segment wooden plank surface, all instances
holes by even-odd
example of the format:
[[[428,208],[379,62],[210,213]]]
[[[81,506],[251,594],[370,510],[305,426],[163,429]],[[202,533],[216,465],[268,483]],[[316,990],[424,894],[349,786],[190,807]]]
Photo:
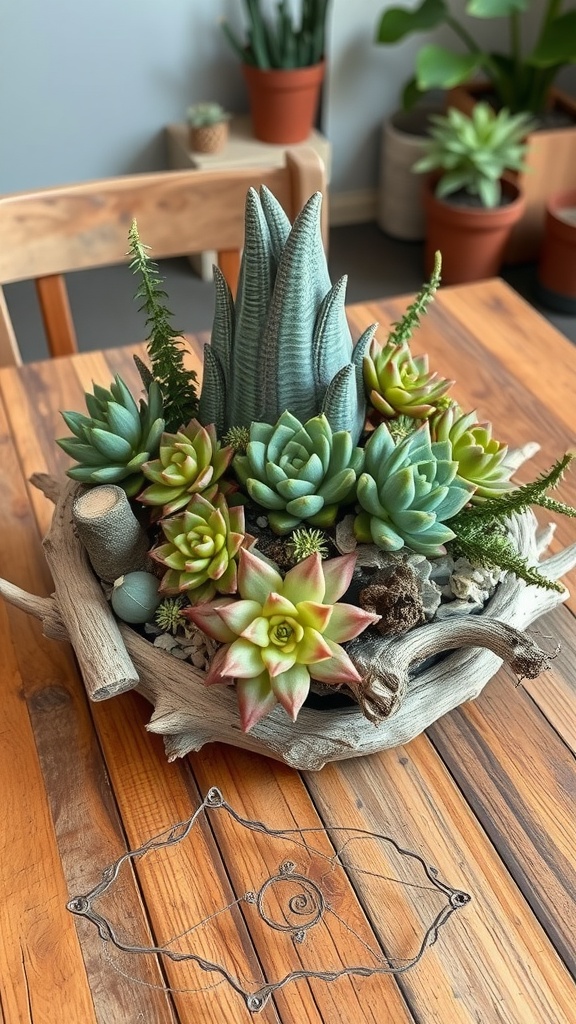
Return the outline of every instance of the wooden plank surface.
[[[179,764],[167,765],[161,741],[144,730],[150,708],[132,693],[88,710],[66,650],[39,637],[36,626],[15,610],[0,611],[0,626],[19,638],[6,668],[14,693],[23,685],[24,702],[18,697],[15,733],[28,766],[24,776],[45,819],[43,857],[36,867],[64,897],[52,900],[68,931],[71,998],[84,1001],[77,1020],[124,1024],[134,1020],[214,1022],[251,1020],[238,994],[191,965],[103,955],[95,931],[80,921],[77,942],[71,917],[62,910],[68,889],[91,887],[110,860],[192,814],[210,786],[217,785],[239,813],[277,827],[348,826],[386,832],[436,865],[443,879],[472,893],[473,902],[454,917],[416,968],[395,978],[343,979],[333,984],[305,979],[278,992],[258,1019],[296,1024],[395,1020],[412,1024],[572,1024],[575,990],[567,968],[574,955],[574,618],[564,606],[537,626],[547,636],[560,636],[565,646],[547,676],[515,689],[510,675],[502,671],[477,702],[456,710],[407,747],[331,766],[304,779],[288,767],[232,748],[213,746]],[[574,438],[567,387],[554,390],[554,376],[535,358],[519,358],[518,347],[544,346],[566,375],[571,365],[571,351],[500,282],[471,289],[468,303],[457,288],[443,291],[414,342],[415,351],[429,350],[433,367],[457,377],[459,401],[493,420],[496,433],[516,445],[534,437],[544,446],[529,472],[545,469]],[[351,846],[352,882],[337,892],[353,930],[343,929],[335,917],[297,948],[239,904],[179,943],[209,956],[224,943],[234,969],[252,986],[303,964],[344,963],[357,949],[357,932],[370,948],[390,953],[390,929],[400,948],[413,946],[434,901],[428,886],[420,895],[371,877],[367,868],[395,877],[404,866],[381,846]],[[267,836],[241,837],[233,820],[213,814],[166,855],[141,858],[124,881],[118,903],[108,907],[128,936],[168,940],[194,922],[241,898],[249,880],[254,889],[278,869],[278,850]],[[67,461],[52,439],[65,433],[57,409],[82,407],[82,391],[120,371],[132,388],[138,384],[130,353],[120,349],[0,372],[0,389],[7,403],[18,459],[25,475],[48,468],[63,472]],[[0,573],[38,592],[47,592],[48,579],[40,557],[35,522],[45,531],[52,508],[39,492],[26,492],[22,477],[4,460],[10,490],[0,514],[0,525],[18,541],[0,556]],[[7,1019],[53,1023],[76,1018],[47,1004],[30,970],[36,1016],[28,1017],[26,988],[12,952],[15,914],[7,938],[0,939],[0,968],[8,971],[10,999],[0,1003]],[[402,313],[404,302],[394,300],[350,309],[355,335],[375,317],[384,325]],[[339,832],[319,839],[322,854],[330,857],[339,843]],[[61,784],[73,771],[80,794]],[[0,425],[4,451],[11,451],[6,424]],[[575,501],[575,484],[568,479],[563,494]],[[573,540],[573,530],[562,525],[559,536]]]

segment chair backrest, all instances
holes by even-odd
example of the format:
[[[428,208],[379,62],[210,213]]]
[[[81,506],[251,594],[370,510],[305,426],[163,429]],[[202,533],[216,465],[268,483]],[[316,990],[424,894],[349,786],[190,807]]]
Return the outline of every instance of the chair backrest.
[[[172,171],[113,178],[39,191],[0,196],[0,366],[22,362],[1,285],[17,281],[35,279],[49,349],[53,356],[76,352],[75,334],[63,276],[66,272],[127,262],[127,232],[134,217],[137,221],[140,235],[156,259],[216,250],[220,267],[234,292],[236,287],[244,229],[244,206],[247,189],[264,183],[279,200],[292,220],[312,193],[325,190],[325,171],[321,160],[311,148],[288,151],[283,168],[250,168],[216,171]],[[324,203],[323,237],[327,240],[326,202]]]

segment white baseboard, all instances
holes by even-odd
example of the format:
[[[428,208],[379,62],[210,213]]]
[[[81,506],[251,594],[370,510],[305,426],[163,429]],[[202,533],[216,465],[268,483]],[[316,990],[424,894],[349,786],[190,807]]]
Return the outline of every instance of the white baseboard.
[[[377,215],[377,204],[378,192],[376,188],[337,193],[330,193],[330,201],[329,220],[330,226],[340,226],[351,224],[362,223],[375,220]]]

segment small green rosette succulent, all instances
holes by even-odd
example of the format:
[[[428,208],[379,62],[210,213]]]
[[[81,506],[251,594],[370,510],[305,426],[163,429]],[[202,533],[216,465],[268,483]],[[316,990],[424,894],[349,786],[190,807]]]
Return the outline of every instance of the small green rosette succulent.
[[[200,495],[194,496],[188,507],[182,514],[162,521],[162,528],[167,541],[150,552],[151,557],[167,569],[160,585],[160,594],[165,595],[185,594],[193,602],[209,601],[217,594],[231,594],[237,590],[237,556],[243,543],[254,539],[244,533],[244,513],[241,507],[228,508],[224,497],[218,494],[212,503]]]
[[[403,415],[424,420],[436,411],[438,401],[447,393],[454,383],[429,371],[427,354],[414,358],[407,343],[397,344],[389,342],[382,345],[374,339],[363,361],[364,382],[370,404],[384,419]]]
[[[119,484],[129,497],[134,497],[141,488],[144,480],[142,466],[157,453],[164,426],[162,397],[158,384],[153,381],[148,389],[148,403],[141,399],[139,408],[122,379],[117,375],[109,390],[94,384],[93,393],[84,394],[89,417],[74,411],[63,411],[61,415],[74,436],[60,439],[56,443],[79,464],[66,472],[68,476],[84,484]]]
[[[162,506],[162,517],[169,516],[189,505],[195,495],[201,494],[209,501],[215,497],[220,479],[230,463],[234,451],[230,447],[222,448],[217,439],[214,425],[203,426],[194,418],[187,427],[174,434],[164,433],[160,441],[159,458],[142,466],[145,477],[152,483],[139,495],[139,501],[148,506]]]
[[[505,461],[508,450],[507,446],[492,437],[492,425],[487,422],[481,423],[477,421],[475,411],[465,415],[456,404],[441,412],[437,413],[430,422],[431,438],[436,442],[450,442],[452,449],[452,457],[458,464],[458,477],[474,486],[475,491],[471,498],[471,503],[478,504],[489,498],[498,498],[513,487],[509,480],[513,469],[506,465]]]
[[[359,542],[374,543],[385,551],[397,551],[405,545],[416,552],[433,557],[444,554],[444,545],[454,538],[454,532],[444,523],[456,514],[469,502],[474,491],[473,485],[457,477],[458,464],[453,458],[450,442],[431,442],[429,426],[427,422],[396,445],[384,422],[375,430],[367,443],[365,469],[358,482],[357,497],[363,511],[355,518],[354,529]]]
[[[351,434],[345,430],[333,432],[326,416],[322,414],[303,423],[286,410],[274,426],[264,423],[253,423],[250,429],[250,442],[245,456],[236,455],[233,465],[241,484],[255,502],[270,511],[268,517],[271,528],[278,534],[285,534],[305,520],[308,524],[324,527],[331,525],[335,520],[339,505],[354,500],[357,477],[363,466],[363,450],[353,446]]]
[[[283,579],[274,567],[242,548],[239,556],[238,587],[240,600],[226,599],[185,609],[186,616],[211,637],[225,645],[215,655],[205,681],[206,685],[236,683],[242,729],[248,731],[280,702],[294,721],[309,691],[311,677],[329,684],[360,683],[360,675],[340,644],[355,637],[380,617],[353,605],[338,602],[350,583],[356,560],[355,554],[334,558],[323,563],[319,554],[313,554],[289,571]]]

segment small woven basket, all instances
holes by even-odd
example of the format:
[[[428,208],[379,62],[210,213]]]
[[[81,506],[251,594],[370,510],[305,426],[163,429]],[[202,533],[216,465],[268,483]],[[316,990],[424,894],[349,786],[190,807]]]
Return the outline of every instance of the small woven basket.
[[[227,121],[223,121],[211,125],[193,126],[189,126],[189,140],[191,149],[196,152],[205,153],[217,153],[223,149],[227,141],[228,137],[229,125]]]

